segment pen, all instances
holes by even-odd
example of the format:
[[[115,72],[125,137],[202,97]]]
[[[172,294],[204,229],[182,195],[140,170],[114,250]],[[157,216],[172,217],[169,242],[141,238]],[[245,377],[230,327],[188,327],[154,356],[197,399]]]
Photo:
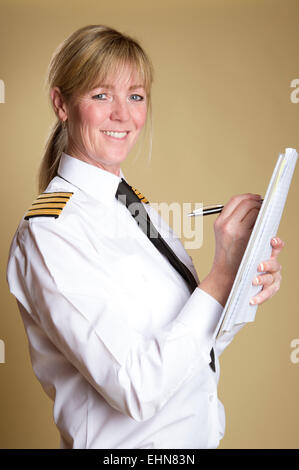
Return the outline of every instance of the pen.
[[[218,204],[216,205],[211,205],[202,207],[204,208],[197,209],[187,215],[189,216],[193,216],[200,215],[204,216],[206,215],[220,213],[222,210],[224,206],[225,205]],[[261,199],[261,204],[263,201],[263,199]]]
[[[203,208],[197,209],[192,212],[188,214],[188,216],[205,215],[213,214],[221,212],[224,206],[219,204],[218,205],[214,205],[204,206]]]

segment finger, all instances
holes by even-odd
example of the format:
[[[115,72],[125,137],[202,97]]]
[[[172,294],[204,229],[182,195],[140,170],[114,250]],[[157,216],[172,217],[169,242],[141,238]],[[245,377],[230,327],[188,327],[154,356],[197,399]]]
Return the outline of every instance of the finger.
[[[280,238],[276,237],[272,239],[271,240],[270,244],[271,242],[272,249],[271,258],[274,258],[278,256],[278,255],[282,250],[285,245],[285,244]]]
[[[255,206],[250,209],[242,220],[242,221],[244,228],[251,229],[254,227],[255,223],[259,213],[260,207],[261,207],[260,204],[257,206]]]
[[[274,281],[274,275],[270,274],[263,274],[265,275],[260,275],[255,277],[252,282],[252,284],[256,286],[259,285],[267,286],[271,285]]]
[[[276,258],[270,258],[270,259],[259,264],[258,268],[256,269],[260,272],[268,272],[273,273],[277,271],[280,271],[282,267],[279,263]]]
[[[254,297],[249,301],[251,305],[263,303],[265,301],[270,298],[279,290],[282,278],[280,272],[277,272],[272,275],[263,275],[262,277],[266,279],[267,276],[267,285],[270,279],[268,276],[272,276],[273,282],[266,286],[264,285],[262,290]]]
[[[243,194],[234,196],[227,202],[222,210],[221,215],[222,218],[225,218],[231,215],[239,204],[243,201],[247,199],[258,201],[261,200],[261,195],[249,193],[248,193]]]
[[[250,300],[250,304],[253,305],[259,305],[263,303],[267,300],[272,297],[276,294],[280,287],[280,282],[278,281],[273,283],[269,286],[259,292],[259,294],[255,296]]]
[[[243,231],[247,231],[253,228],[261,206],[260,202],[250,199],[246,199],[241,201],[231,214],[226,220],[233,227],[235,227],[235,231],[239,233],[243,233]]]

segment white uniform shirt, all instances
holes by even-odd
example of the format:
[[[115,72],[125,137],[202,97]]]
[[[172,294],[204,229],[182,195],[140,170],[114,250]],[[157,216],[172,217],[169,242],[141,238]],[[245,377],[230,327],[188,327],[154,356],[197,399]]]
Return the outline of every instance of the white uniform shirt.
[[[46,192],[74,192],[58,218],[37,217],[21,221],[11,246],[7,274],[10,290],[17,299],[28,338],[33,369],[44,390],[54,402],[54,419],[61,436],[61,448],[140,448],[144,449],[169,448],[216,448],[223,434],[225,425],[224,409],[217,396],[217,384],[219,377],[219,355],[232,339],[234,332],[213,343],[212,336],[222,311],[222,306],[212,297],[197,287],[191,295],[185,281],[141,230],[127,208],[114,197],[121,178],[63,153],[57,175],[50,183]],[[183,261],[198,280],[192,261],[179,240],[149,203],[145,207],[154,223],[179,258]],[[215,349],[216,373],[209,367],[211,346]]]

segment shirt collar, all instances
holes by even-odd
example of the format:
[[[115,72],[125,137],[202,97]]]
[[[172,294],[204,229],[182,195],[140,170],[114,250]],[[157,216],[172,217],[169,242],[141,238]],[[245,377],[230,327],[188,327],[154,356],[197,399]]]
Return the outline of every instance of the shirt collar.
[[[88,193],[98,200],[108,202],[114,201],[116,192],[122,177],[124,180],[125,178],[120,168],[120,176],[119,176],[90,164],[82,161],[63,152],[60,161],[58,169],[58,175],[70,183]]]

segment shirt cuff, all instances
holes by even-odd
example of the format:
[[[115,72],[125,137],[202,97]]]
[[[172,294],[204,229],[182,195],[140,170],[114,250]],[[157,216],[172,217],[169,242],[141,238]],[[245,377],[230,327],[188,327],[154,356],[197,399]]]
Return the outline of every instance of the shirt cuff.
[[[211,342],[216,328],[223,310],[223,306],[213,297],[198,287],[197,287],[192,294],[177,317],[176,320],[190,328],[197,342],[201,344],[206,341]]]

